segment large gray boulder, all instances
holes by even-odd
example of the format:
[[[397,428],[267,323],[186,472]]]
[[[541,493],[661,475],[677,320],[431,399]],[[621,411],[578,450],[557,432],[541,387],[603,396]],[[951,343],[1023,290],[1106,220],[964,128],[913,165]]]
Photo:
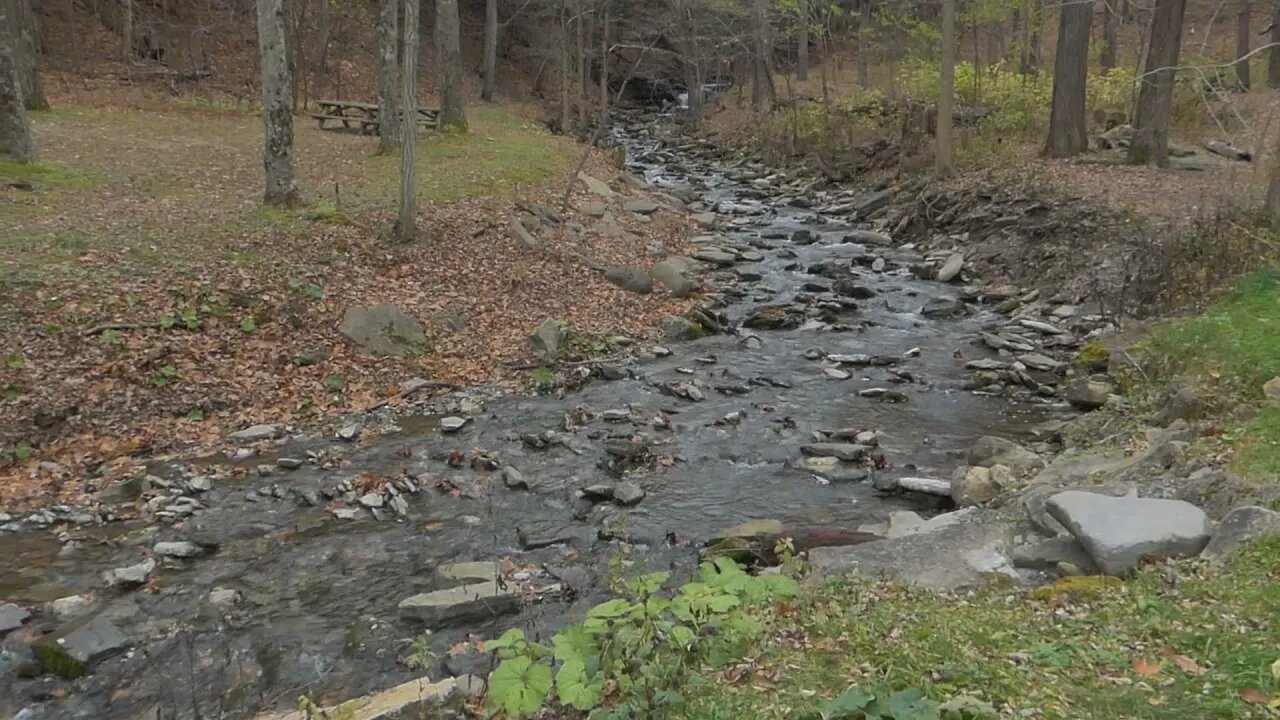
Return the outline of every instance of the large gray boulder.
[[[516,585],[501,585],[491,580],[412,596],[401,601],[398,605],[400,616],[406,619],[419,621],[433,628],[468,620],[480,620],[517,612],[520,606],[520,596]]]
[[[666,287],[675,298],[685,298],[697,291],[699,286],[698,282],[689,276],[689,266],[692,261],[682,257],[671,257],[654,264],[651,273],[653,280]]]
[[[1201,555],[1212,562],[1219,562],[1237,550],[1264,536],[1273,532],[1280,532],[1280,512],[1276,512],[1260,506],[1246,506],[1230,511],[1218,524],[1209,543],[1205,548]]]
[[[396,356],[401,357],[419,354],[426,348],[426,337],[420,323],[395,306],[388,304],[371,306],[353,306],[348,308],[339,327],[339,332],[367,354],[378,356]]]
[[[702,335],[702,329],[700,325],[685,318],[673,315],[668,315],[663,317],[660,323],[664,339],[668,341],[675,341],[692,340]]]
[[[29,617],[30,613],[26,609],[11,603],[0,604],[0,636],[23,625]]]
[[[1046,505],[1047,512],[1077,538],[1101,571],[1109,575],[1124,576],[1135,570],[1145,556],[1172,557],[1193,556],[1199,554],[1209,541],[1209,523],[1204,511],[1185,501],[1128,497],[1115,497],[1081,491],[1066,491],[1050,497]]]
[[[984,436],[975,441],[968,452],[967,464],[980,467],[990,467],[997,464],[1006,466],[1016,471],[1024,471],[1043,467],[1044,461],[1037,454],[1009,440],[994,436]]]
[[[1017,578],[1007,554],[1009,530],[999,522],[987,522],[974,514],[934,530],[921,527],[915,532],[891,539],[852,546],[815,548],[809,552],[811,576],[817,580],[857,573],[865,577],[890,579],[932,590],[949,591],[979,586],[994,574]]]
[[[940,282],[949,282],[958,276],[963,266],[964,260],[964,256],[960,253],[952,253],[938,271],[937,280]]]
[[[66,678],[73,679],[87,674],[102,661],[124,652],[130,646],[130,642],[120,629],[103,617],[97,617],[87,622],[55,634],[37,646],[35,654],[48,671]]]
[[[634,266],[616,266],[605,270],[605,278],[612,284],[623,289],[639,294],[649,294],[652,290],[652,279],[647,271],[642,268]]]
[[[550,359],[559,355],[567,338],[567,333],[565,329],[565,323],[551,319],[547,319],[539,326],[531,336],[530,341],[535,352],[543,358]]]
[[[1091,411],[1103,407],[1107,402],[1114,389],[1110,383],[1102,380],[1086,377],[1082,377],[1068,384],[1064,394],[1066,399],[1073,407],[1085,411]]]

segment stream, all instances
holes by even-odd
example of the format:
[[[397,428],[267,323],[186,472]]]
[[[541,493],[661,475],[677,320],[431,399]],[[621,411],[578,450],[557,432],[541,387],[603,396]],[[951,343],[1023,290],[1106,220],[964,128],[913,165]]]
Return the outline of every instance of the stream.
[[[292,708],[302,692],[330,703],[385,688],[423,674],[400,663],[424,628],[400,617],[397,606],[405,597],[447,586],[435,569],[447,563],[512,559],[514,578],[536,586],[518,613],[449,623],[426,636],[436,657],[430,675],[478,669],[448,649],[517,626],[543,636],[602,598],[623,539],[634,571],[695,565],[699,547],[718,532],[745,521],[772,518],[788,526],[854,529],[883,521],[893,510],[929,508],[918,498],[875,491],[882,479],[909,475],[947,478],[972,440],[984,435],[1021,436],[1057,411],[1049,403],[974,393],[964,360],[993,354],[973,342],[979,330],[997,321],[993,311],[972,303],[960,317],[925,317],[920,309],[940,298],[955,298],[961,287],[917,279],[908,267],[922,259],[910,248],[849,243],[851,192],[810,193],[760,167],[717,160],[693,146],[665,146],[655,125],[636,122],[618,132],[631,153],[630,168],[656,187],[690,193],[719,212],[724,229],[715,244],[739,253],[733,265],[715,272],[719,313],[737,330],[668,344],[670,356],[639,343],[620,380],[595,379],[564,396],[503,396],[474,389],[432,401],[440,415],[385,416],[380,426],[371,419],[359,446],[324,437],[293,437],[270,456],[211,459],[196,472],[222,471],[212,488],[196,496],[201,508],[179,527],[132,521],[0,535],[0,600],[31,609],[34,617],[0,644],[0,711],[25,719],[251,717],[255,711]],[[30,652],[18,635],[58,630],[73,617],[104,617],[127,637],[129,648],[74,682],[32,673]],[[802,466],[801,446],[815,441],[815,432],[875,430],[886,465],[864,481],[824,480]],[[352,520],[336,517],[320,494],[359,478],[413,478],[420,491],[402,493],[404,513],[356,511]],[[143,562],[155,542],[195,540],[203,554],[189,559],[164,558],[142,588],[104,588],[103,572]],[[581,487],[625,480],[643,488],[643,500],[627,506],[578,498]],[[762,305],[782,305],[804,318],[791,330],[745,330],[739,324]],[[827,291],[833,277],[809,271],[822,262],[862,288],[856,301]],[[252,469],[281,457],[312,458],[297,469],[261,475]],[[62,617],[35,608],[74,594],[89,598]],[[813,348],[829,355],[871,356],[875,362],[845,363],[845,380]],[[180,466],[156,466],[152,474],[180,486],[192,473]],[[458,433],[441,432],[441,415],[471,417]],[[621,443],[643,448],[644,463],[609,453]],[[499,467],[516,468],[529,488],[509,488]],[[697,401],[661,389],[690,383],[699,390]],[[231,463],[252,470],[235,480],[225,472]],[[554,582],[560,592],[537,593]]]

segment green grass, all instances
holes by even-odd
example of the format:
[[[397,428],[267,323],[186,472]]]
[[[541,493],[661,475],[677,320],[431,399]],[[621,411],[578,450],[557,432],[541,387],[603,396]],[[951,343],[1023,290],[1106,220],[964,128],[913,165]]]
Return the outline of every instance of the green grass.
[[[0,185],[13,184],[29,185],[36,191],[51,192],[69,190],[81,190],[101,184],[103,180],[102,176],[94,170],[84,167],[53,162],[18,163],[9,161],[0,161]]]
[[[1269,270],[1256,273],[1242,280],[1229,295],[1200,315],[1166,323],[1155,328],[1141,349],[1156,387],[1172,382],[1192,387],[1211,410],[1224,413],[1240,403],[1262,404],[1262,385],[1280,374],[1280,271]],[[1280,409],[1264,407],[1255,418],[1242,426],[1228,423],[1227,436],[1236,450],[1233,468],[1250,479],[1274,480],[1280,473]]]
[[[696,694],[684,714],[688,718],[786,718],[814,708],[854,686],[879,694],[916,687],[938,702],[969,695],[997,709],[1002,717],[1031,717],[1062,720],[1140,718],[1173,720],[1270,717],[1262,706],[1245,700],[1256,690],[1269,699],[1280,697],[1280,534],[1275,534],[1235,557],[1224,572],[1215,572],[1194,561],[1147,569],[1129,583],[1089,583],[1071,578],[1055,592],[988,591],[959,598],[855,579],[814,591],[780,622],[754,660],[756,674],[736,684],[713,682]]]

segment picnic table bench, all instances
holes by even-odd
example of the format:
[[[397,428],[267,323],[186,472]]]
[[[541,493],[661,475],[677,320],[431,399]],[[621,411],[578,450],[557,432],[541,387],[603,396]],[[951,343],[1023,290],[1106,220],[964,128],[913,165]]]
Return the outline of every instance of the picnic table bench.
[[[317,121],[318,128],[324,130],[328,122],[339,123],[346,129],[357,128],[362,134],[379,134],[379,105],[365,102],[332,100],[319,100],[317,104],[318,111],[310,116]],[[438,128],[439,110],[434,108],[418,107],[416,115],[417,124],[429,129]]]

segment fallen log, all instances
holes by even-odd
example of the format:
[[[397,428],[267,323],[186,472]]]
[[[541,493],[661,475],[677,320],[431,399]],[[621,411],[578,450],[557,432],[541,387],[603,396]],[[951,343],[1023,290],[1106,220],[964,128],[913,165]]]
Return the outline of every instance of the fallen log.
[[[1228,159],[1245,162],[1252,162],[1253,156],[1251,152],[1237,148],[1226,142],[1214,140],[1206,143],[1205,147],[1211,152]]]

